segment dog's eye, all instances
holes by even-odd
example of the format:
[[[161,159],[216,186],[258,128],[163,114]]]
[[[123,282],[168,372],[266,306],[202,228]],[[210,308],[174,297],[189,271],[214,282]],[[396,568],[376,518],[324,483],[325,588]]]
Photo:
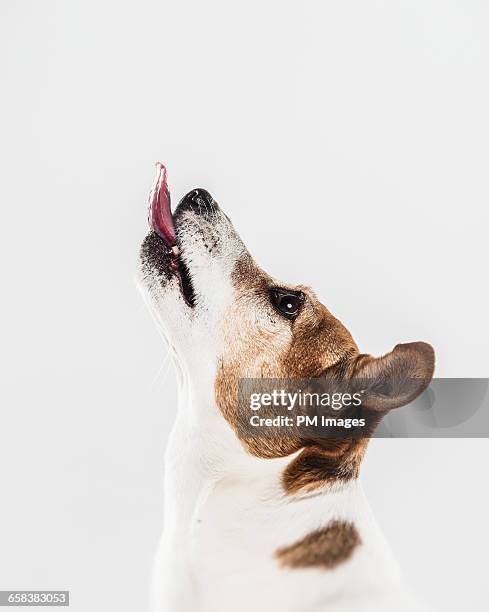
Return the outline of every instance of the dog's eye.
[[[270,289],[271,300],[277,310],[289,319],[295,319],[298,315],[305,298],[304,294],[300,291],[294,292],[278,288]]]

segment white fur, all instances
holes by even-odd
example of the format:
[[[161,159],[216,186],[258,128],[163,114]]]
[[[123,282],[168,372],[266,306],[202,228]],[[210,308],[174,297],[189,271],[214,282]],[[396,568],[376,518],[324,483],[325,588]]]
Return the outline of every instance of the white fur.
[[[172,350],[179,379],[179,402],[177,416],[166,451],[164,489],[164,528],[154,569],[154,612],[272,612],[324,611],[333,612],[403,612],[425,610],[412,600],[403,584],[398,568],[371,514],[359,482],[355,481],[303,495],[285,495],[280,485],[281,473],[293,457],[278,459],[258,459],[245,450],[215,404],[214,387],[218,360],[224,348],[220,325],[234,294],[230,274],[244,247],[221,212],[217,212],[212,224],[189,212],[176,229],[200,300],[193,311],[184,304],[175,280],[162,287],[158,277],[146,272],[141,280],[152,311]],[[353,521],[363,541],[349,560],[332,570],[281,568],[274,556],[276,549],[294,543],[316,529],[327,525],[333,519]],[[222,239],[219,251],[210,255],[201,244],[201,234],[208,236],[217,232]]]

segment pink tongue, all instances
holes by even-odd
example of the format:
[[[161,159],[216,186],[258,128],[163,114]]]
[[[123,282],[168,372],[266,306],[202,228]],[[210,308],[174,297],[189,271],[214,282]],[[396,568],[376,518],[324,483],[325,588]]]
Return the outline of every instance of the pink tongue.
[[[157,174],[154,186],[150,196],[150,223],[154,231],[162,237],[168,247],[172,247],[176,245],[176,238],[171,209],[170,194],[168,188],[166,174],[167,176],[166,167],[160,162],[156,162]]]

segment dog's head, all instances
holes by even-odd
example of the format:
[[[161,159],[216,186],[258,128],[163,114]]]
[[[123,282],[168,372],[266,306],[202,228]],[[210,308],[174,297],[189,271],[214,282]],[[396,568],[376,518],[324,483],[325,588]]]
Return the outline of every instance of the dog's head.
[[[231,425],[236,427],[237,417],[237,382],[244,378],[314,378],[325,376],[341,379],[355,376],[371,380],[376,389],[377,403],[372,408],[380,413],[408,403],[424,390],[433,375],[434,353],[432,347],[422,342],[397,345],[391,353],[379,358],[361,354],[349,331],[319,300],[313,290],[306,286],[292,286],[273,278],[257,266],[229,219],[205,189],[195,189],[185,195],[172,215],[164,167],[159,165],[157,181],[151,197],[150,220],[152,231],[144,240],[141,250],[141,279],[157,320],[173,348],[183,369],[201,394],[208,394]],[[250,452],[263,456],[281,456],[305,447],[304,440],[290,440],[272,449],[244,441]],[[393,391],[391,384],[383,384],[391,379],[417,381],[414,385],[400,386]],[[383,387],[389,387],[389,393],[383,393]]]

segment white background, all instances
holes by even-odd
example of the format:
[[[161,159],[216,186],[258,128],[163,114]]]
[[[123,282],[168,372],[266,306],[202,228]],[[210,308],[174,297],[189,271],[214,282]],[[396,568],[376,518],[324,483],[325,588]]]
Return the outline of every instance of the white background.
[[[133,284],[139,242],[146,232],[146,202],[157,158],[168,164],[174,201],[196,185],[208,188],[229,214],[259,263],[276,277],[312,285],[329,308],[347,325],[364,351],[381,354],[400,341],[427,340],[437,348],[439,376],[487,376],[487,261],[489,130],[489,6],[481,0],[214,1],[3,1],[1,5],[2,153],[0,252],[2,265],[0,463],[0,589],[71,589],[74,612],[145,611],[150,568],[162,521],[161,456],[176,407],[173,374],[160,367],[166,352]],[[373,508],[415,591],[438,611],[487,610],[487,440],[375,440],[362,473]]]

